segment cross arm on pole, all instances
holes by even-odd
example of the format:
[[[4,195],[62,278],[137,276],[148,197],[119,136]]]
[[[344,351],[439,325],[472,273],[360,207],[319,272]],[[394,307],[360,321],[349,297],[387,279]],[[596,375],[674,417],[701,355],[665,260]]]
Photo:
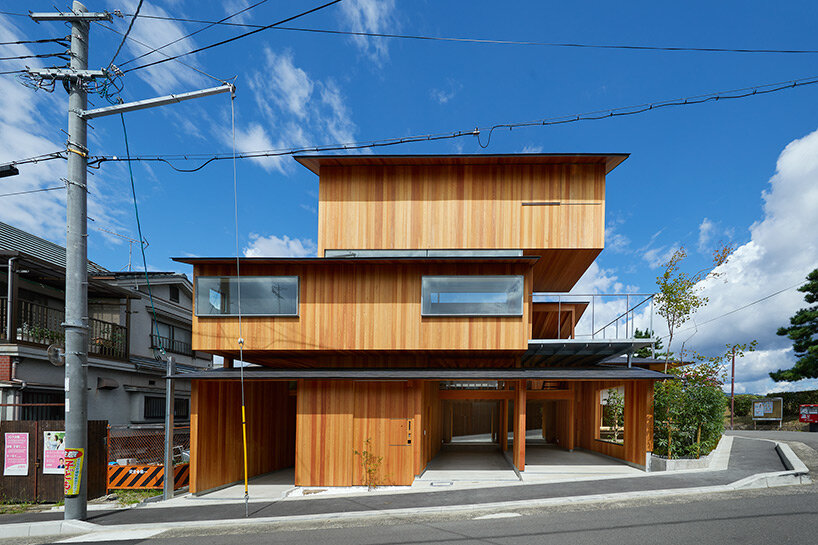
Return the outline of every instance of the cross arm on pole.
[[[232,84],[225,84],[221,86],[178,94],[174,94],[148,99],[83,111],[79,113],[80,117],[85,119],[89,119],[155,107],[176,103],[191,99],[229,92],[234,92],[235,88]]]
[[[39,12],[37,13],[32,12],[29,15],[32,20],[36,22],[45,21],[58,21],[79,22],[98,21],[103,20],[108,21],[112,21],[112,14],[108,12],[68,12],[46,13]]]

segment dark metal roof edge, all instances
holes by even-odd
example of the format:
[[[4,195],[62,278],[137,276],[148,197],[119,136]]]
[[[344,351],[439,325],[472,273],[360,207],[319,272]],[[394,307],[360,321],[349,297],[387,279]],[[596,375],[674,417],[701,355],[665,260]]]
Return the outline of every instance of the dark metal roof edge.
[[[451,380],[548,378],[555,380],[660,380],[674,377],[660,372],[636,367],[631,368],[613,365],[588,368],[555,367],[545,368],[498,368],[488,369],[436,368],[432,369],[414,368],[317,368],[308,369],[302,368],[280,369],[252,367],[244,369],[244,378],[248,380],[259,379],[271,379],[286,380],[309,379],[352,380],[360,379],[377,380],[404,380],[408,379]],[[238,379],[241,374],[239,369],[211,369],[182,374],[178,372],[173,378],[200,379]]]
[[[473,262],[484,261],[500,263],[516,263],[535,262],[541,258],[535,255],[522,255],[518,256],[474,256],[440,257],[356,257],[352,258],[346,257],[265,257],[257,256],[240,258],[242,262],[296,263],[300,264],[315,263],[321,264],[338,263],[372,263],[411,262]],[[235,263],[236,257],[172,257],[172,261],[188,264],[193,264],[207,262],[226,262]]]

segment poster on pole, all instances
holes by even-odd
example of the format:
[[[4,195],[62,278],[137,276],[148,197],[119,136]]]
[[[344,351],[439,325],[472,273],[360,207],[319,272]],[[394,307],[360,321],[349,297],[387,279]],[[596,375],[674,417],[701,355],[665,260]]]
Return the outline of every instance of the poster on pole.
[[[56,474],[60,475],[64,474],[65,460],[65,452],[64,448],[65,436],[65,431],[44,431],[43,452],[43,474]]]
[[[84,449],[79,448],[75,449],[66,449],[65,453],[64,492],[66,496],[75,496],[79,494],[81,480],[82,476],[84,456]]]
[[[28,476],[29,442],[29,437],[28,433],[5,433],[4,466],[3,476]]]

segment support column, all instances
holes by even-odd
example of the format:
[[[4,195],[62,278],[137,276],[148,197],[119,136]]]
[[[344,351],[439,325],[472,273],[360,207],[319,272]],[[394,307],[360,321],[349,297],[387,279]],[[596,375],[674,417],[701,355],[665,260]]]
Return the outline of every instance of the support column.
[[[499,435],[499,442],[501,451],[505,452],[508,448],[508,400],[504,399],[500,401],[500,412]]]
[[[575,447],[575,437],[577,424],[575,411],[576,405],[576,383],[570,382],[569,381],[568,386],[571,393],[571,398],[565,402],[567,405],[567,434],[565,448],[571,452]]]
[[[515,398],[514,433],[513,450],[513,458],[514,464],[520,472],[525,471],[525,450],[526,428],[526,380],[519,380],[516,385]]]

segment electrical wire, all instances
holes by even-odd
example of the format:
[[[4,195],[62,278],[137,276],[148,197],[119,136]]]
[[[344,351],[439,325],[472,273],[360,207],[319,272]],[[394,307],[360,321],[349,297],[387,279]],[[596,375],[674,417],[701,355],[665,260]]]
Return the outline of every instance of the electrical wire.
[[[0,61],[9,61],[26,59],[35,58],[59,58],[62,60],[69,61],[70,57],[65,53],[48,53],[44,54],[38,54],[24,55],[8,57],[0,57]]]
[[[127,30],[123,36],[121,41],[108,65],[109,67],[113,65],[116,58],[120,52],[125,43],[132,28],[139,15],[143,2],[143,0],[139,0],[138,4],[134,13],[129,23]]]
[[[139,237],[141,252],[147,287],[153,318],[155,334],[159,342],[159,349],[160,353],[164,358],[165,352],[158,328],[158,320],[154,303],[153,298],[146,260],[145,246],[140,223],[134,178],[131,164],[128,160],[128,167],[132,192],[136,223]],[[124,137],[126,151],[126,155],[130,157],[128,138],[124,118],[124,114],[120,114]]]
[[[678,52],[684,52],[778,54],[818,54],[818,50],[804,49],[785,49],[727,48],[679,46],[656,46],[621,44],[596,44],[572,42],[543,42],[461,37],[382,33],[296,27],[288,27],[276,26],[274,30],[279,30],[379,38],[466,43],[497,45],[537,46],[546,47],[635,50]],[[209,28],[214,25],[221,25],[245,28],[262,28],[264,25],[218,21],[152,15],[142,17],[147,18],[193,23],[207,24]]]
[[[169,60],[174,60],[180,64],[189,68],[205,76],[223,84],[227,83],[226,81],[210,74],[192,65],[178,59],[172,59],[171,56],[161,51],[157,50],[158,53],[165,56]],[[105,25],[98,21],[92,21],[100,27],[123,36],[124,34],[110,26]],[[144,47],[151,49],[151,46],[129,35],[127,39]]]
[[[374,141],[356,142],[282,149],[264,150],[238,153],[235,158],[244,159],[293,155],[300,153],[311,153],[368,149],[411,143],[461,138],[467,136],[477,136],[479,145],[483,148],[488,147],[493,132],[500,128],[514,128],[557,125],[585,121],[600,120],[639,114],[672,106],[687,106],[712,101],[743,98],[771,93],[818,83],[818,76],[783,82],[759,85],[726,91],[716,92],[689,97],[597,111],[525,122],[496,124],[486,128],[404,137],[390,138]],[[132,157],[128,161],[162,162],[179,172],[196,172],[213,162],[232,158],[233,154],[164,154]],[[171,161],[201,160],[201,164],[193,168],[185,169],[176,167]],[[124,159],[114,156],[94,156],[88,165],[95,165],[109,161],[120,161]],[[480,139],[482,132],[488,132],[488,138],[484,145]]]
[[[21,191],[8,193],[0,194],[0,197],[5,197],[21,195],[43,192],[65,189],[65,186],[56,186],[58,187],[41,188],[41,189]]]
[[[268,1],[269,0],[261,0],[239,11],[231,14],[221,20],[212,22],[208,25],[165,44],[157,48],[154,48],[147,52],[123,62],[118,66],[121,68],[130,63],[166,48],[180,41],[191,37],[214,26],[225,22],[230,19],[248,11]]]
[[[122,71],[126,73],[156,65],[188,55],[200,52],[244,38],[285,23],[307,15],[331,6],[340,2],[342,0],[331,0],[331,1],[317,7],[290,17],[282,20],[230,38],[170,57],[135,67]]]
[[[22,40],[6,42],[0,42],[0,46],[18,45],[29,44],[52,43],[56,43],[60,45],[68,46],[68,38],[51,38],[49,39],[27,40]]]
[[[785,292],[796,288],[802,285],[804,281],[801,281],[796,284],[780,290],[742,306],[710,319],[701,323],[697,323],[694,327],[689,327],[673,333],[675,335],[682,333],[686,331],[696,330],[700,327],[725,317],[733,314]],[[659,338],[663,340],[670,337],[669,334]]]

